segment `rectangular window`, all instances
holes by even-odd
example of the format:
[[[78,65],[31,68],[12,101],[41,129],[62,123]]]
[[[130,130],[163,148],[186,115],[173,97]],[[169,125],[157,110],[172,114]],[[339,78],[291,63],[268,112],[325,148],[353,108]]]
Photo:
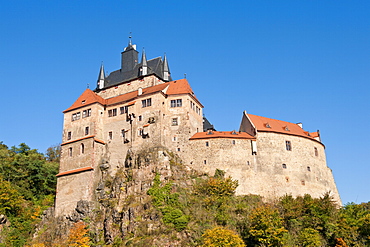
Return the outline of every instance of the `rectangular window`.
[[[91,115],[91,109],[88,109],[87,112],[87,117],[90,117]]]
[[[111,132],[108,133],[109,140],[112,140],[113,136],[113,133]]]
[[[142,121],[142,116],[140,114],[138,117],[138,121]]]
[[[85,127],[85,135],[88,135],[89,133],[89,127]]]
[[[174,107],[182,107],[182,99],[178,99],[174,100],[171,100],[171,105],[169,105],[173,108]]]
[[[88,117],[87,116],[87,110],[83,110],[82,114],[82,118]]]
[[[315,156],[318,156],[318,150],[315,146],[314,148]]]
[[[72,116],[72,121],[74,121],[80,119],[81,114],[79,113],[81,112],[76,112],[78,113],[74,113]]]
[[[209,146],[209,142],[208,141],[205,143],[207,147]]]
[[[123,128],[121,131],[121,135],[124,140],[125,138],[125,130]]]
[[[171,125],[174,126],[178,126],[178,118],[172,118],[172,122]]]
[[[287,151],[291,151],[292,149],[291,141],[286,141],[286,149]]]
[[[120,114],[124,114],[128,113],[128,106],[122,106],[124,107],[120,107]]]
[[[108,110],[108,117],[118,116],[117,115],[117,109],[116,108],[114,109]]]
[[[70,147],[69,150],[69,155],[71,158],[73,154],[72,151],[72,147]]]
[[[71,140],[71,132],[68,132],[67,136],[67,140]]]
[[[143,100],[142,101],[142,107],[145,108],[143,107],[148,107],[152,105],[151,98]]]

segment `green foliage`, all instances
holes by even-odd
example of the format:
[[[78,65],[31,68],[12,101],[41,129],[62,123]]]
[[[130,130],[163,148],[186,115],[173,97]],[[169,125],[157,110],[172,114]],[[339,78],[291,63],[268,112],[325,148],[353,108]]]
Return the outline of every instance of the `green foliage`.
[[[306,228],[301,231],[300,231],[298,239],[299,239],[300,246],[305,247],[318,247],[322,246],[322,243],[320,234],[317,230],[310,228]]]
[[[4,228],[1,233],[4,242],[2,246],[24,246],[30,238],[36,224],[39,220],[42,211],[49,207],[53,204],[56,185],[56,175],[58,171],[58,163],[49,161],[40,153],[23,143],[18,146],[9,148],[0,141],[0,214],[5,214],[10,222],[10,226]]]
[[[157,173],[153,181],[153,186],[149,189],[147,193],[152,196],[152,201],[154,206],[160,210],[163,216],[163,221],[165,224],[173,226],[177,231],[181,231],[186,228],[187,224],[189,220],[188,216],[185,215],[181,209],[182,207],[179,201],[179,193],[172,193],[173,184],[170,182],[163,185],[160,180],[160,175]]]
[[[234,232],[230,230],[226,229],[222,227],[215,227],[215,228],[207,230],[205,232],[202,237],[203,239],[203,243],[202,247],[244,247],[246,246],[241,238]]]
[[[286,243],[287,233],[288,232],[283,226],[283,220],[279,214],[277,209],[270,205],[266,204],[261,206],[254,209],[249,216],[250,225],[247,240],[248,243],[253,243],[253,245],[274,246],[282,246]]]

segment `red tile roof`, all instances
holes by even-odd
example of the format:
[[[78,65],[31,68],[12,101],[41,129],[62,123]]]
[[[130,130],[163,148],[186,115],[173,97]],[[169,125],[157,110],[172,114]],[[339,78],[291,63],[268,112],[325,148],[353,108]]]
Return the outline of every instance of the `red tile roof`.
[[[314,136],[313,136],[308,132],[303,129],[297,124],[279,120],[263,117],[250,114],[247,114],[247,115],[254,125],[258,132],[271,132],[282,133],[291,135],[302,136],[308,138],[313,139],[318,136],[316,131]]]
[[[105,104],[105,100],[101,97],[93,92],[92,90],[88,89],[86,89],[74,103],[74,104],[63,112],[64,113],[81,107],[95,103],[99,103],[103,105]]]
[[[111,105],[119,103],[124,102],[130,101],[134,99],[138,96],[138,92],[136,91],[132,92],[131,92],[124,94],[120,95],[110,98],[106,99],[106,105]]]
[[[135,99],[139,96],[138,94],[138,90],[106,99],[104,99],[91,90],[90,89],[86,89],[83,94],[79,97],[73,105],[64,111],[63,113],[80,108],[81,107],[95,103],[99,103],[103,105],[112,105],[131,101]],[[190,94],[194,99],[198,101],[195,96],[187,80],[186,79],[183,79],[164,83],[147,88],[143,88],[141,96],[149,95],[157,92],[164,91],[167,87],[166,93],[167,95]]]
[[[204,139],[220,138],[239,139],[250,139],[255,140],[256,138],[250,135],[245,132],[227,131],[211,131],[213,132],[207,131],[209,132],[199,132],[193,135],[189,140]]]
[[[63,172],[60,173],[56,175],[58,177],[68,175],[75,174],[81,172],[93,170],[93,167],[85,167],[81,168],[78,168],[76,169]]]
[[[186,79],[179,79],[181,80],[177,80],[169,82],[169,87],[166,93],[166,94],[170,95],[183,94],[190,94],[194,96],[194,95],[193,91],[188,82]]]

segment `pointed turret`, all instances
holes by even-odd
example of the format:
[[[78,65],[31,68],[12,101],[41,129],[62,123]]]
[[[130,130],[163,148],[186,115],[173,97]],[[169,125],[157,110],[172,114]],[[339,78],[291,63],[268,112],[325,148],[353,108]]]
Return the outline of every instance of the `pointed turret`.
[[[163,69],[163,80],[165,81],[169,81],[170,79],[170,73],[167,59],[166,54],[164,54]]]
[[[129,36],[129,40],[128,45],[121,54],[122,55],[121,64],[121,71],[124,72],[131,71],[137,65],[138,61],[138,53],[136,50],[136,45],[133,45],[132,43],[131,36]]]
[[[142,65],[139,72],[139,76],[144,76],[148,74],[148,69],[147,60],[144,48],[142,52],[141,65]]]
[[[97,88],[100,89],[104,88],[105,84],[104,86],[105,77],[105,73],[103,64],[101,64],[100,70],[97,82]]]

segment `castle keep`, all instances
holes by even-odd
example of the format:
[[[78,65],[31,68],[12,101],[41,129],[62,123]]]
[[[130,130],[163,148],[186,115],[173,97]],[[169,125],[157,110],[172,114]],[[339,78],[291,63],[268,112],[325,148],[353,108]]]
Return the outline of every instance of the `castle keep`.
[[[60,171],[57,176],[56,215],[68,215],[80,200],[94,201],[98,182],[101,176],[101,168],[105,167],[113,174],[120,168],[124,167],[127,154],[152,147],[165,147],[178,155],[182,159],[184,166],[212,174],[218,167],[240,182],[236,194],[257,194],[269,198],[279,197],[288,194],[295,196],[306,194],[318,197],[329,191],[336,201],[341,204],[340,198],[330,168],[326,166],[325,147],[321,142],[319,132],[308,132],[303,129],[302,125],[243,113],[239,131],[216,131],[202,115],[203,106],[195,95],[186,79],[172,80],[166,56],[147,60],[144,50],[139,64],[138,51],[131,41],[121,54],[121,68],[106,76],[102,65],[95,90],[86,89],[81,95],[64,113],[64,122]]]

